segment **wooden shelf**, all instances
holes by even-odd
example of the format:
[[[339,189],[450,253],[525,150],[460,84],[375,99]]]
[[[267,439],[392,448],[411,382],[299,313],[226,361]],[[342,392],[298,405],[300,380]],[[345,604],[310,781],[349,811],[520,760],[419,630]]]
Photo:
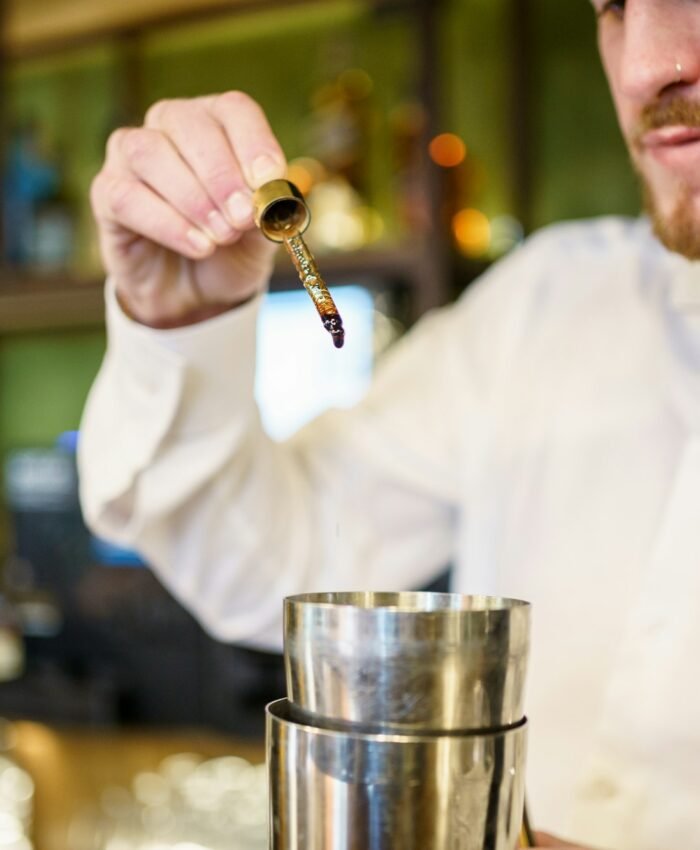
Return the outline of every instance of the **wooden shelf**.
[[[104,321],[103,281],[77,282],[60,275],[48,277],[26,277],[13,275],[0,277],[0,333],[22,332],[64,328],[99,327]]]
[[[250,13],[306,5],[328,4],[328,0],[104,0],[4,0],[6,7],[4,33],[5,50],[9,59],[18,59],[59,52],[69,48],[93,43],[106,39],[223,15]],[[360,5],[382,8],[402,7],[413,0],[354,0]]]
[[[194,0],[105,0],[98,2],[91,0],[6,0],[5,44],[8,54],[13,57],[48,53],[131,31],[191,18],[251,9],[256,10],[269,4],[264,0]]]
[[[60,274],[37,276],[7,274],[0,276],[0,334],[44,330],[101,327],[104,323],[103,279],[79,280]],[[412,246],[406,246],[318,256],[319,267],[328,285],[371,282],[377,279],[387,283],[412,282],[421,266],[419,252]],[[273,292],[293,288],[298,280],[287,256],[280,254],[272,278],[270,287]]]
[[[423,253],[413,245],[371,248],[350,252],[320,254],[316,256],[320,272],[328,286],[332,286],[337,283],[348,283],[347,278],[380,278],[388,282],[397,281],[414,281]],[[280,251],[276,261],[275,269],[271,283],[271,288],[290,288],[284,285],[286,281],[296,279],[296,274],[290,261],[284,251]]]

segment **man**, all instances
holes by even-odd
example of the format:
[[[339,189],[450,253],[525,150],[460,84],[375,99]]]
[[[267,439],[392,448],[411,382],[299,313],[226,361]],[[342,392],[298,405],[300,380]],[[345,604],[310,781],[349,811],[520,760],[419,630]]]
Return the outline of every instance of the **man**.
[[[700,7],[692,0],[594,0],[601,53],[624,137],[646,190],[652,224],[611,219],[549,228],[499,264],[460,302],[423,320],[387,357],[366,400],[348,414],[328,413],[285,444],[273,444],[261,430],[252,395],[255,315],[273,252],[252,226],[251,189],[284,173],[284,159],[259,106],[239,93],[155,105],[143,128],[116,132],[92,195],[108,276],[110,348],[86,410],[80,461],[86,515],[99,532],[140,548],[173,591],[221,638],[279,646],[281,597],[300,590],[396,589],[425,583],[447,560],[455,564],[455,589],[523,597],[535,603],[528,709],[531,720],[528,790],[535,823],[589,846],[643,850],[700,847],[696,822],[700,795],[700,690],[693,672],[700,650],[700,306],[700,164]]]

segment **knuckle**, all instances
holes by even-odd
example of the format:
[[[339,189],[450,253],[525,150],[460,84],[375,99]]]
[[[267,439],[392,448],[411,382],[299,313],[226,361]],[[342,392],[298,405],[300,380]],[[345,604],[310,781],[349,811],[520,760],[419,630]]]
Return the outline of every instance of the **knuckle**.
[[[209,215],[214,208],[210,200],[199,193],[192,191],[183,198],[183,208],[187,217],[191,220],[206,223]]]
[[[150,126],[162,124],[167,117],[176,109],[178,104],[183,102],[179,99],[163,99],[154,103],[147,111],[145,117],[145,122],[146,126]]]
[[[141,128],[128,130],[123,136],[121,142],[121,149],[126,159],[131,163],[136,163],[151,158],[157,150],[159,140],[156,133],[150,130]]]
[[[211,165],[204,176],[205,185],[210,196],[219,204],[225,202],[233,192],[240,188],[240,182],[237,178],[231,165],[222,163],[219,163]]]
[[[239,90],[231,90],[216,95],[214,103],[216,108],[226,111],[238,111],[242,109],[250,110],[263,111],[256,101],[246,93]]]
[[[129,132],[129,128],[122,127],[111,132],[108,138],[106,148],[108,158],[113,158],[119,154],[124,138]]]
[[[133,191],[134,186],[133,182],[120,178],[106,178],[103,189],[101,192],[106,209],[114,218],[119,219],[128,207]]]
[[[152,104],[147,110],[145,114],[144,121],[146,126],[152,125],[158,122],[167,102],[166,100],[160,100]]]

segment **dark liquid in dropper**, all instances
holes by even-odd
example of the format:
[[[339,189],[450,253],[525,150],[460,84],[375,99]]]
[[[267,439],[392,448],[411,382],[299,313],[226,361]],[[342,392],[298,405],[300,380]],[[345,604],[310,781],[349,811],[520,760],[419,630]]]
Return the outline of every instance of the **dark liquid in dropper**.
[[[312,299],[322,321],[324,327],[331,335],[333,343],[336,348],[341,348],[344,343],[345,333],[341,317],[333,300],[318,270],[314,258],[301,236],[297,231],[290,229],[284,236],[284,244],[294,263],[302,283]]]
[[[337,312],[333,314],[330,314],[322,320],[325,328],[331,335],[333,343],[336,348],[340,348],[343,346],[344,342],[345,333],[340,315]]]

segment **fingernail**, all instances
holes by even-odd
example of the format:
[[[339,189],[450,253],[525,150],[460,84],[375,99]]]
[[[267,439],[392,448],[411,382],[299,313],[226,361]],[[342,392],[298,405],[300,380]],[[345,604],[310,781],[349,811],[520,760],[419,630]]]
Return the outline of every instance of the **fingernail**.
[[[198,229],[192,228],[187,231],[187,237],[191,244],[198,252],[202,253],[210,251],[214,245],[214,243],[208,236]]]
[[[207,217],[209,228],[216,239],[228,239],[232,234],[232,228],[218,211],[214,210],[209,213]]]
[[[240,191],[235,193],[226,201],[226,207],[231,220],[236,226],[241,226],[249,224],[253,216],[254,212],[252,198],[249,194]]]
[[[254,160],[251,167],[251,174],[255,186],[259,186],[271,180],[280,178],[283,174],[283,170],[278,162],[268,155],[261,155]]]

